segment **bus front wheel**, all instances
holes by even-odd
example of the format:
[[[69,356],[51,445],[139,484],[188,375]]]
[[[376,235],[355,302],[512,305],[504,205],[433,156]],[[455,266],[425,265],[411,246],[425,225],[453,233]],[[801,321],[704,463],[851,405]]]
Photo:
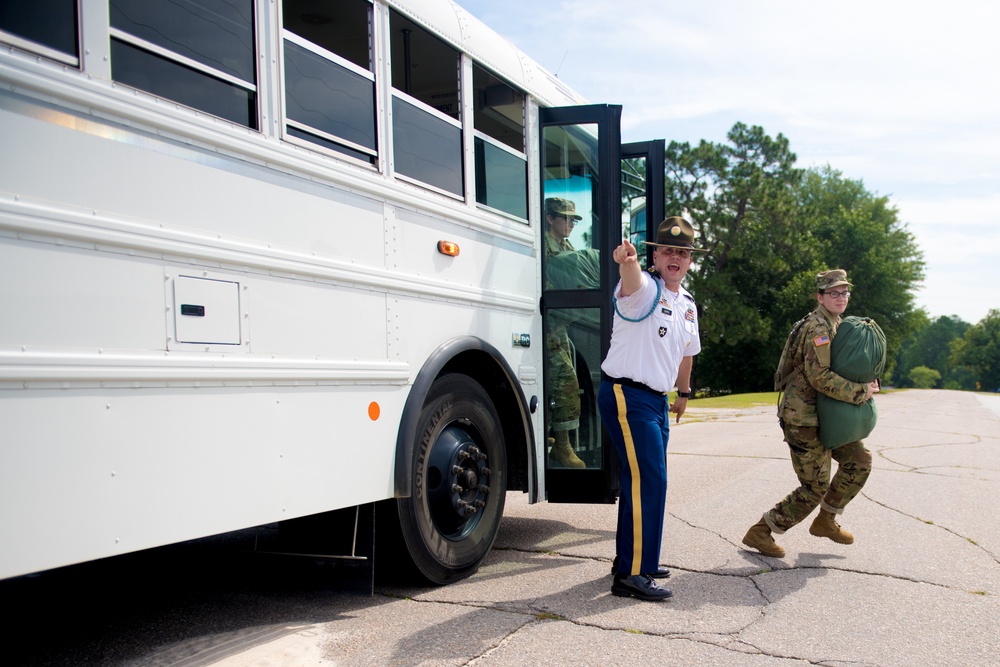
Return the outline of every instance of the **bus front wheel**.
[[[433,384],[420,415],[413,450],[413,475],[411,497],[398,500],[401,533],[414,565],[422,576],[433,583],[444,584],[472,575],[490,551],[498,531],[504,507],[506,487],[506,458],[503,437],[498,415],[488,395],[479,383],[464,375],[452,374],[441,377]]]

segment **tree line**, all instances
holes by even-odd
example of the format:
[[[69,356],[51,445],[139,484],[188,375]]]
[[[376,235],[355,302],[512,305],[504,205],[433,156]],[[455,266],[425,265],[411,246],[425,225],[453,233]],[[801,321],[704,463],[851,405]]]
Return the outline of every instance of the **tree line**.
[[[829,268],[844,268],[853,284],[848,315],[871,317],[886,333],[888,360],[884,381],[900,386],[940,386],[948,388],[994,390],[1000,388],[1000,312],[996,310],[975,326],[947,316],[932,322],[926,312],[915,306],[914,292],[924,275],[924,256],[888,198],[868,191],[862,181],[849,179],[831,167],[800,169],[785,136],[769,137],[761,127],[736,123],[723,143],[670,142],[666,150],[666,209],[669,214],[684,212],[695,224],[701,246],[709,251],[698,257],[686,280],[699,305],[703,352],[697,358],[693,380],[701,393],[714,394],[771,391],[776,363],[793,323],[815,307],[815,274]],[[941,374],[931,385],[923,368]]]
[[[937,388],[1000,392],[1000,309],[991,309],[985,318],[976,324],[967,323],[956,316],[942,316],[933,321],[925,319],[915,333],[904,341],[899,351],[894,384],[902,387]]]

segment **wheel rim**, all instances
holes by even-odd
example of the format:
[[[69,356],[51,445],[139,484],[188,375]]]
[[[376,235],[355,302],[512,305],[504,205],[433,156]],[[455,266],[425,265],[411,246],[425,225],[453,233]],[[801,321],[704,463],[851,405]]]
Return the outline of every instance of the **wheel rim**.
[[[492,472],[489,467],[488,454],[478,433],[471,423],[453,422],[443,429],[432,447],[426,478],[427,498],[429,513],[436,528],[443,537],[450,540],[460,540],[473,531],[480,521],[490,493],[489,483]]]

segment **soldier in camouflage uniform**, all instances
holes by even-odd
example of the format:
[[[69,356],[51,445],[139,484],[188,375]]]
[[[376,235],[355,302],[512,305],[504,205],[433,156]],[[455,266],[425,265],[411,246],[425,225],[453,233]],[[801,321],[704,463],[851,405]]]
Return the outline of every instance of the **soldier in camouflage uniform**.
[[[795,325],[786,343],[775,378],[776,389],[784,393],[778,409],[779,421],[800,486],[769,510],[745,535],[742,543],[768,556],[782,558],[786,552],[773,540],[772,533],[780,535],[803,520],[819,505],[821,511],[810,527],[810,533],[843,544],[852,544],[853,535],[839,526],[835,518],[861,490],[870,474],[872,463],[871,454],[859,440],[832,450],[826,449],[819,438],[819,424],[816,406],[818,392],[851,404],[862,405],[879,389],[876,382],[866,384],[851,381],[830,370],[831,346],[850,296],[846,272],[838,268],[817,274],[817,307]],[[831,482],[831,459],[838,461],[838,469]]]
[[[551,435],[548,439],[550,447],[550,462],[563,467],[582,468],[586,466],[572,447],[569,436],[570,431],[578,429],[581,414],[580,389],[575,367],[574,351],[565,324],[558,324],[548,332],[546,344],[549,377],[545,380],[548,387],[548,403],[551,410]],[[545,199],[546,232],[544,237],[546,258],[548,260],[560,254],[576,251],[568,238],[580,216],[576,213],[574,201],[553,197]]]

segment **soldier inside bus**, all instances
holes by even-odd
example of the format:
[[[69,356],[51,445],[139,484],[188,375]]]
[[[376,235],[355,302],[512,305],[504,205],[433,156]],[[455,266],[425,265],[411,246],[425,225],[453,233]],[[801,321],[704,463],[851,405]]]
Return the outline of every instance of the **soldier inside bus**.
[[[550,411],[550,433],[548,440],[550,451],[550,463],[563,467],[583,468],[587,465],[577,454],[570,441],[570,432],[579,428],[581,410],[580,399],[580,390],[575,367],[575,352],[567,330],[567,324],[553,319],[546,340],[547,372],[547,405]],[[574,253],[575,249],[568,238],[581,217],[576,211],[574,202],[567,199],[553,197],[545,199],[545,231],[544,238],[546,266],[546,286],[550,288],[562,287],[551,280],[553,273],[562,274],[556,268],[560,263],[556,258]]]

